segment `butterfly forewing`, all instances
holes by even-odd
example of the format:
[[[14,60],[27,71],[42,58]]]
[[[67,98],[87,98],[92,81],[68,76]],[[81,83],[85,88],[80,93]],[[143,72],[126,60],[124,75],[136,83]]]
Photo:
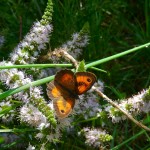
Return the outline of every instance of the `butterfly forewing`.
[[[66,95],[68,98],[69,96],[76,97],[77,97],[75,91],[76,85],[76,81],[74,73],[70,70],[63,70],[59,71],[56,75],[54,80],[54,84],[62,94],[64,98],[65,97],[66,99]]]
[[[84,93],[90,89],[96,81],[96,77],[93,73],[87,72],[77,72],[76,75],[77,86],[76,89],[78,95],[80,95]]]

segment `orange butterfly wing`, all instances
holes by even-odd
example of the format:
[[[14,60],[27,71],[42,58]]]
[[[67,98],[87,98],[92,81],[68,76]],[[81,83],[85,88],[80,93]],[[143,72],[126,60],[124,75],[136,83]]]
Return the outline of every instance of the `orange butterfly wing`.
[[[79,97],[77,96],[80,95],[84,93],[90,89],[95,82],[96,81],[96,77],[93,73],[87,72],[77,72],[74,76],[74,73],[70,70],[62,70],[58,72],[55,77],[54,82],[53,81],[48,84],[47,85],[47,94],[49,97],[49,98],[53,100],[53,104],[57,117],[62,119],[66,117],[71,113],[75,103],[75,99]]]
[[[97,80],[95,74],[94,74],[90,72],[78,72],[75,74],[76,76],[77,85],[76,90],[77,94],[80,95],[84,93],[90,89],[96,81]]]
[[[56,99],[57,100],[61,95],[61,94],[54,84],[54,83],[52,80],[51,82],[47,84],[47,94],[50,99],[55,100]]]
[[[67,69],[63,70],[62,70],[57,73],[54,80],[54,84],[58,89],[61,93],[64,98],[67,99],[71,97],[74,98],[78,98],[78,97],[76,93],[76,78],[74,74],[71,70],[65,70]]]
[[[64,96],[63,98],[62,94],[53,83],[53,81],[48,84],[47,85],[47,94],[49,98],[53,100],[53,104],[57,117],[62,119],[65,118],[71,113],[75,103],[75,99],[70,98],[64,99]]]
[[[75,103],[75,99],[65,99],[62,97],[60,97],[56,102],[54,99],[53,104],[53,105],[57,115],[57,117],[62,119],[65,118],[71,113]]]

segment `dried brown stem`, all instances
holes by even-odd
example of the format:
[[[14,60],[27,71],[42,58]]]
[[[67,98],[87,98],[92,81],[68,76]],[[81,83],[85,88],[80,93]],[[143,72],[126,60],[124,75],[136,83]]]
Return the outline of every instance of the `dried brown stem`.
[[[103,98],[113,106],[118,109],[128,118],[138,126],[141,128],[143,128],[145,130],[150,132],[150,128],[149,128],[138,121],[133,118],[133,117],[124,110],[121,108],[114,102],[104,94],[103,93],[93,86],[92,88]]]
[[[78,62],[69,54],[68,54],[66,49],[60,48],[58,49],[53,50],[55,51],[49,51],[46,55],[40,56],[39,60],[42,61],[40,60],[45,61],[46,61],[54,57],[60,58],[61,57],[65,58],[66,60],[71,61],[71,62],[74,66],[76,69],[78,66]]]
[[[62,50],[61,49],[60,54],[66,58],[64,59],[71,61],[75,67],[76,69],[78,66],[78,64],[76,60],[69,54],[64,50]]]

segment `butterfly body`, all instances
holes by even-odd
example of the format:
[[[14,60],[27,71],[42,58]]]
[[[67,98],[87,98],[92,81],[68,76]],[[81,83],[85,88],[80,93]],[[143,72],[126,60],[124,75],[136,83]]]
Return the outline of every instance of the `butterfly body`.
[[[56,114],[58,118],[64,118],[68,116],[71,113],[75,103],[75,99],[78,99],[78,95],[80,95],[84,93],[90,89],[95,82],[96,81],[96,77],[93,73],[87,72],[78,72],[74,74],[71,70],[69,70],[65,69],[58,72],[55,77],[54,81],[50,82],[47,86],[47,93],[49,97],[49,98],[53,100],[53,104]]]

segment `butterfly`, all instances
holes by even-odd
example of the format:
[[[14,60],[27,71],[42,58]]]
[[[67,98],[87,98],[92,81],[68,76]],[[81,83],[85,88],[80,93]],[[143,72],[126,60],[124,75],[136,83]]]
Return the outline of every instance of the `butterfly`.
[[[96,81],[96,75],[90,72],[76,72],[75,74],[70,70],[65,69],[58,72],[57,73],[55,76],[54,81],[52,81],[48,84],[47,85],[47,94],[50,99],[53,100],[53,106],[55,111],[58,118],[62,119],[67,117],[72,111],[75,104],[75,100],[79,98],[78,95],[80,95],[84,93],[90,89]]]

